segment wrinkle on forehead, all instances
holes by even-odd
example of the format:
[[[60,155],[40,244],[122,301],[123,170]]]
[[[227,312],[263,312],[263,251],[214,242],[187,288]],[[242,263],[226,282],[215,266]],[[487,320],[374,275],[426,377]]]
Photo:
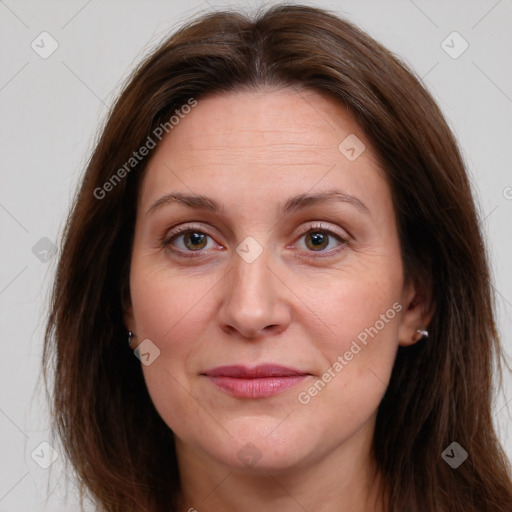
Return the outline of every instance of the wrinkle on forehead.
[[[276,192],[278,187],[297,193],[307,192],[313,186],[317,189],[338,187],[354,194],[362,183],[369,192],[379,187],[377,182],[386,175],[372,153],[371,147],[355,118],[344,105],[315,92],[299,93],[291,89],[274,91],[217,94],[198,101],[197,106],[177,124],[171,132],[159,143],[148,166],[142,185],[146,206],[169,189],[200,193],[221,189],[232,192],[242,201],[245,194],[252,190]],[[351,133],[364,140],[366,148],[362,155],[352,162],[343,156],[338,145]],[[198,190],[198,178],[204,184],[209,183],[207,190]]]

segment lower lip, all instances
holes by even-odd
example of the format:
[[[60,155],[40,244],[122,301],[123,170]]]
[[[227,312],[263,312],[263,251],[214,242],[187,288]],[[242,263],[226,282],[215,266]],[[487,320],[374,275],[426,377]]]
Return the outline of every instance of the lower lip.
[[[220,376],[214,377],[209,376],[210,381],[224,391],[236,397],[243,398],[260,398],[271,397],[289,389],[303,381],[308,375],[297,375],[293,376],[274,377],[252,378],[237,378]]]

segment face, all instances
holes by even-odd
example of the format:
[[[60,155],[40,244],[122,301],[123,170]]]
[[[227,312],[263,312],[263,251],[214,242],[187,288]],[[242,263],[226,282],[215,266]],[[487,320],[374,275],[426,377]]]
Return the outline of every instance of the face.
[[[141,344],[144,377],[155,408],[175,435],[178,454],[193,453],[197,457],[249,471],[282,470],[304,466],[354,444],[358,438],[371,439],[377,408],[388,384],[398,345],[411,343],[421,323],[412,300],[415,290],[404,286],[399,240],[390,189],[370,144],[352,115],[343,106],[314,92],[282,89],[211,96],[198,101],[154,150],[139,191],[130,278],[131,304],[125,316],[126,327],[136,334],[134,346]],[[171,194],[185,195],[173,200]]]

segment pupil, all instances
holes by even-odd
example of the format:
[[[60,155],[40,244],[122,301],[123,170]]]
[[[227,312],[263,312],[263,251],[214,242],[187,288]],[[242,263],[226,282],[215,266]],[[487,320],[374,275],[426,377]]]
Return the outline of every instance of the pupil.
[[[314,246],[318,247],[322,245],[325,241],[324,239],[325,235],[322,233],[315,233],[311,235],[312,242]]]
[[[202,240],[202,237],[204,237],[204,235],[199,233],[193,233],[189,234],[189,241],[190,241],[192,245],[196,245],[201,244]]]

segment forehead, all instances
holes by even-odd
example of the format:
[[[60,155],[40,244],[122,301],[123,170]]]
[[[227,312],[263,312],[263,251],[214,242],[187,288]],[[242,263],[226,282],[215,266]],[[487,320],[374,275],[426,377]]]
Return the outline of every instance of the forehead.
[[[146,170],[139,199],[144,207],[171,189],[225,197],[236,193],[239,202],[249,201],[249,194],[262,199],[282,189],[284,194],[300,193],[313,188],[317,191],[341,187],[348,193],[356,194],[365,189],[367,195],[388,193],[383,171],[367,139],[352,113],[342,104],[328,97],[309,90],[284,89],[217,94],[197,100],[197,105],[186,115],[182,114],[178,122],[156,147]],[[358,152],[365,148],[356,159],[347,158],[346,150],[351,146]]]

